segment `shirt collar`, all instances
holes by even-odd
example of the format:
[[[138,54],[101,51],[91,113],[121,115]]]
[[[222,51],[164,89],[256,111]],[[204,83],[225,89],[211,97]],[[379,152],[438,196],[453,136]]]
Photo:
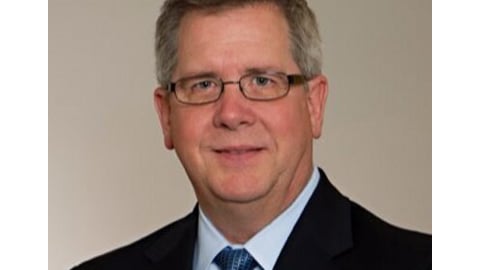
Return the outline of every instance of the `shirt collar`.
[[[245,248],[265,270],[272,269],[287,239],[300,216],[309,199],[313,193],[320,179],[320,175],[317,169],[314,167],[312,174],[307,184],[303,190],[290,206],[243,245],[233,245],[229,243],[204,214],[199,206],[199,212],[198,233],[194,257],[194,265],[196,270],[206,270],[209,266],[217,254],[226,246],[231,246],[234,248]]]
[[[199,270],[206,270],[212,262],[215,257],[222,249],[230,244],[223,236],[214,226],[210,221],[205,215],[199,206],[199,216],[197,240],[195,249],[194,260],[194,269]]]

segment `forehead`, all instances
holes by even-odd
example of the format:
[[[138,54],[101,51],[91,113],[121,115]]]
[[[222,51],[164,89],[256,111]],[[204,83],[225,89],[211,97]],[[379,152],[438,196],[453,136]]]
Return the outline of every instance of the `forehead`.
[[[280,9],[272,4],[255,4],[240,7],[226,8],[214,11],[195,11],[187,13],[181,20],[178,38],[178,60],[176,73],[195,73],[199,69],[217,72],[235,69],[239,72],[243,69],[271,66],[284,69],[293,62],[289,48],[289,28],[284,16]]]
[[[229,6],[190,11],[185,13],[180,22],[180,32],[188,30],[193,26],[201,27],[202,26],[209,26],[221,22],[228,22],[221,27],[229,27],[240,26],[258,28],[263,29],[263,27],[270,25],[269,30],[273,30],[288,31],[288,27],[283,13],[277,5],[270,3],[252,3],[238,6]],[[224,28],[215,28],[214,31],[219,31]]]

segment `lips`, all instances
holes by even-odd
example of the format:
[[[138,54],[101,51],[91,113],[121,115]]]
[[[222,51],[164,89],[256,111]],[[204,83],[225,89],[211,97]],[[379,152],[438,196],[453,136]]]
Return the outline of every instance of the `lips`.
[[[248,146],[246,147],[226,147],[218,148],[214,149],[215,152],[220,154],[224,154],[239,155],[246,154],[254,152],[258,152],[264,149],[261,147],[254,147]]]
[[[222,147],[214,148],[213,150],[217,153],[221,154],[225,154],[240,155],[249,153],[253,152],[257,152],[263,150],[263,147],[251,146],[232,146],[228,147]]]
[[[256,162],[256,157],[259,157],[262,152],[267,149],[265,147],[253,146],[229,146],[225,147],[218,147],[213,149],[213,153],[215,153],[215,156],[219,158],[225,165],[228,164],[228,166],[236,166],[248,164],[252,162]]]

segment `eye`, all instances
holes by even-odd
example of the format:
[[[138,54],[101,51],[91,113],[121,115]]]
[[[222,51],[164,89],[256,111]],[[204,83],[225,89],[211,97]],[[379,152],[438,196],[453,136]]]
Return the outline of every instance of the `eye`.
[[[254,76],[252,80],[253,84],[257,86],[266,86],[272,83],[273,81],[269,78],[265,76]]]
[[[195,82],[191,85],[191,90],[199,90],[204,91],[212,89],[216,87],[216,83],[212,80],[203,80]]]

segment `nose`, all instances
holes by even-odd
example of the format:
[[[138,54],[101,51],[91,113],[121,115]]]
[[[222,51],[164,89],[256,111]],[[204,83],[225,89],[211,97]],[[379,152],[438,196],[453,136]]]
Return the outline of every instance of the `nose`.
[[[215,114],[213,119],[215,128],[224,128],[230,130],[235,130],[252,125],[256,121],[256,117],[251,107],[251,101],[245,98],[241,92],[238,83],[228,83],[223,86],[225,87],[222,95],[218,101],[217,101]]]

